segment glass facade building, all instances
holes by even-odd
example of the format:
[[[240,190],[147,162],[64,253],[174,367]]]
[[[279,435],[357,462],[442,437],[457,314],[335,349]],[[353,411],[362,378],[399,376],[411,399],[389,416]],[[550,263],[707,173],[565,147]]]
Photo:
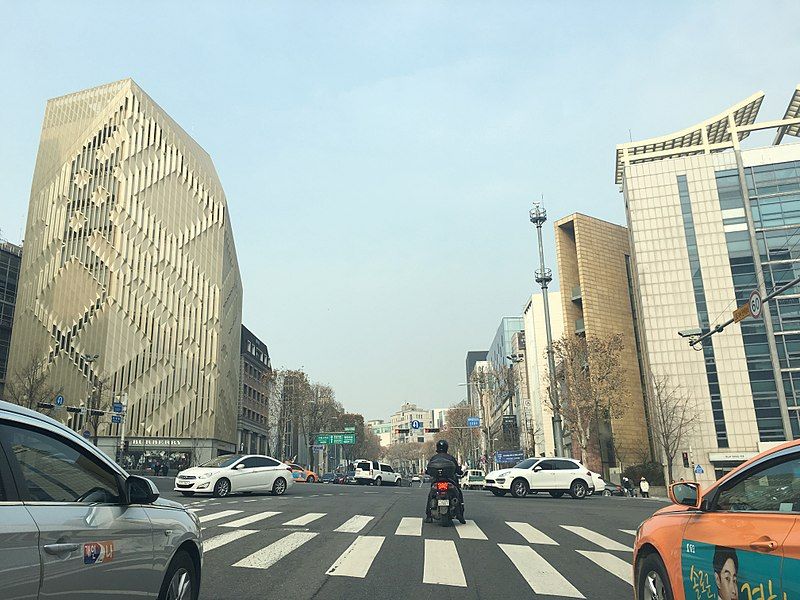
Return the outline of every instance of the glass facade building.
[[[5,382],[8,377],[8,360],[10,348],[13,319],[21,261],[22,247],[6,242],[0,242],[0,399],[4,399],[4,390]]]

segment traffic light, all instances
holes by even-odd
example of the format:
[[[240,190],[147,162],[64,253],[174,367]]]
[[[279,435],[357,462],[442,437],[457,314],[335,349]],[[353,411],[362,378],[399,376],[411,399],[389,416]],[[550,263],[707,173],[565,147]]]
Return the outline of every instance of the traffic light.
[[[105,413],[105,411],[96,409],[91,409],[88,413],[92,416],[103,416]]]
[[[126,439],[123,443],[123,452],[127,452],[129,448],[129,441],[127,440]]]
[[[66,407],[67,412],[74,413],[82,413],[83,411],[82,407],[73,406],[70,406]]]
[[[406,434],[410,432],[410,429],[408,428],[397,428],[395,431],[396,433],[401,434]]]
[[[686,469],[690,467],[689,458],[689,453],[684,451],[682,454],[683,465]]]
[[[438,428],[424,428],[424,432],[427,433],[437,433],[441,430]]]

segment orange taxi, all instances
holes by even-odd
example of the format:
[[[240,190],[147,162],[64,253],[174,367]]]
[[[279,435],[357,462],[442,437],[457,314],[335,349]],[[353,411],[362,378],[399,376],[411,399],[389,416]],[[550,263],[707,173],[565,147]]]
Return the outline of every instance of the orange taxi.
[[[291,469],[292,477],[295,482],[303,482],[312,483],[320,480],[319,476],[313,471],[305,468],[300,465],[293,463],[287,463]]]
[[[634,550],[634,591],[636,600],[800,600],[800,439],[781,445],[757,455],[704,490],[695,482],[681,482],[670,486],[669,495],[674,504],[660,510],[641,524],[637,531]]]

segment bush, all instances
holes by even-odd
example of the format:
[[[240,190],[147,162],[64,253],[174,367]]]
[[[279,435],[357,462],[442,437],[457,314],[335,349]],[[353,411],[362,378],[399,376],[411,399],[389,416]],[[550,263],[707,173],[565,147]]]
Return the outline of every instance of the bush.
[[[665,486],[664,471],[664,467],[661,463],[653,461],[649,461],[644,463],[629,466],[624,469],[623,474],[631,480],[636,485],[643,475],[651,485],[660,486]]]

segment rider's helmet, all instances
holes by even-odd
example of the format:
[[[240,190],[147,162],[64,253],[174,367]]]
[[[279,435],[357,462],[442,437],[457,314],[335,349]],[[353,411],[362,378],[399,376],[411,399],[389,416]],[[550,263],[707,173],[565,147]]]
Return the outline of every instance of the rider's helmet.
[[[449,443],[445,440],[439,440],[436,444],[436,452],[439,453],[447,453],[449,448]]]

